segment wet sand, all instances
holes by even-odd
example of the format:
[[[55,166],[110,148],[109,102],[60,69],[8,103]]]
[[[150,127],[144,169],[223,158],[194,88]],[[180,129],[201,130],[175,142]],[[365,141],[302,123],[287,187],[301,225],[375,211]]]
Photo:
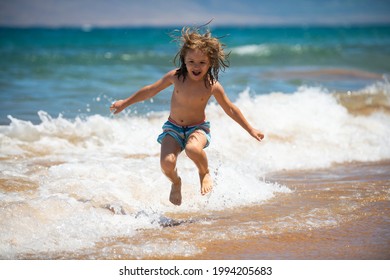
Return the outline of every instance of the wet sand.
[[[296,215],[299,226],[295,228],[289,224],[289,229],[274,227],[273,231],[265,234],[260,234],[243,239],[231,241],[214,242],[208,246],[206,251],[195,257],[201,259],[324,259],[359,259],[363,260],[376,259],[390,259],[390,161],[373,163],[357,163],[345,165],[338,165],[328,169],[306,171],[284,172],[269,174],[268,179],[274,181],[285,184],[295,191],[291,194],[280,196],[260,206],[245,210],[246,215],[237,213],[233,214],[232,221],[241,223],[244,215],[245,220],[260,219],[272,222],[289,215]],[[329,224],[321,223],[311,227],[307,222],[299,223],[299,212],[309,212],[319,208],[317,218],[321,219],[328,215]],[[324,216],[322,212],[327,212]]]

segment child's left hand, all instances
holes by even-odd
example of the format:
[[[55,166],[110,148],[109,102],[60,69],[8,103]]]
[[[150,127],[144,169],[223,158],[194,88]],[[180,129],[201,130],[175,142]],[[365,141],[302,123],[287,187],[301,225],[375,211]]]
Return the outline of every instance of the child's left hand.
[[[264,136],[264,134],[260,131],[256,129],[252,129],[250,132],[251,136],[253,137],[260,142],[261,141],[263,140]]]

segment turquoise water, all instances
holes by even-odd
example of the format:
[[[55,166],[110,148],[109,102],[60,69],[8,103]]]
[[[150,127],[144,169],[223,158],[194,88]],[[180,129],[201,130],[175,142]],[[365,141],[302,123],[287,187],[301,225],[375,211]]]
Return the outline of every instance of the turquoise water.
[[[60,114],[69,119],[97,114],[108,116],[107,106],[115,99],[126,97],[142,86],[153,82],[174,67],[173,58],[178,48],[170,36],[176,28],[126,28],[104,29],[53,29],[35,28],[23,29],[1,28],[0,33],[0,118],[0,124],[9,124],[8,115],[21,119],[39,123],[37,112],[42,110],[55,117]],[[212,28],[211,32],[226,44],[226,50],[231,52],[230,61],[232,66],[221,75],[220,79],[231,99],[235,100],[242,91],[249,87],[252,95],[260,95],[275,92],[292,93],[301,85],[322,86],[331,91],[341,91],[358,90],[372,83],[372,77],[351,75],[346,71],[338,78],[309,75],[310,73],[326,69],[338,69],[350,71],[363,71],[377,74],[379,78],[390,71],[390,26],[384,27],[295,28],[291,27],[247,28]],[[159,95],[153,103],[137,104],[132,109],[132,113],[146,114],[147,112],[166,110],[171,89],[167,89],[165,94]]]

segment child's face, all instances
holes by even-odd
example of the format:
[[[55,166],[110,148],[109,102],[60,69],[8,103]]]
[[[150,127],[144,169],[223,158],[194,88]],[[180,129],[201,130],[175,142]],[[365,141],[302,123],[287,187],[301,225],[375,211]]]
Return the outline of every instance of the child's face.
[[[188,72],[188,76],[193,80],[198,81],[203,79],[207,73],[208,70],[210,66],[210,62],[208,56],[204,54],[201,50],[197,49],[193,49],[195,50],[188,50],[184,60],[185,60],[186,67]]]

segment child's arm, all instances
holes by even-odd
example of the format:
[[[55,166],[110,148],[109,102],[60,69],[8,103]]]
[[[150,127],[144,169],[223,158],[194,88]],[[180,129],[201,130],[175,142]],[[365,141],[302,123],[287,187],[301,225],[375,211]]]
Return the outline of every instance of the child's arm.
[[[176,70],[172,70],[163,76],[161,79],[150,85],[145,86],[129,97],[123,100],[119,100],[115,102],[110,106],[110,110],[115,114],[119,113],[127,107],[138,102],[151,98],[169,86],[173,83],[173,77]]]
[[[216,85],[215,83],[213,90],[213,94],[218,103],[223,109],[228,116],[229,116],[245,129],[249,134],[259,141],[260,141],[264,138],[264,134],[260,131],[252,127],[243,115],[238,107],[232,103],[228,97],[225,93],[223,88],[218,82]]]

